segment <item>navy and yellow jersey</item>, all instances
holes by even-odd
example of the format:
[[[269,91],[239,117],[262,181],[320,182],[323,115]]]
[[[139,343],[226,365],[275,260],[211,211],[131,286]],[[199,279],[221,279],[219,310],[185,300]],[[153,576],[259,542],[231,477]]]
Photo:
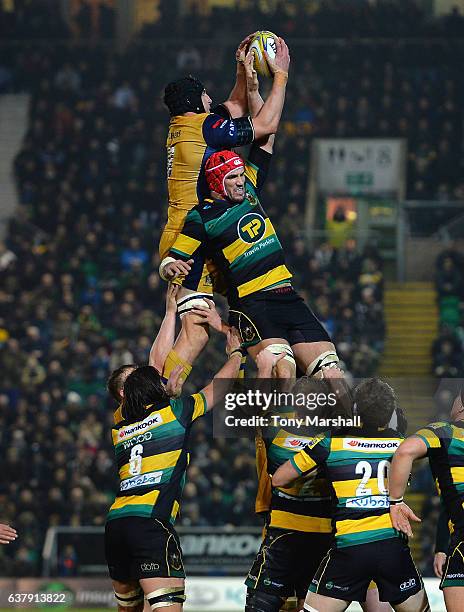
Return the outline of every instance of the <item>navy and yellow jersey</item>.
[[[169,207],[185,211],[189,211],[207,196],[209,192],[203,170],[206,160],[216,151],[249,144],[253,141],[254,133],[251,120],[247,117],[236,119],[227,119],[215,113],[202,113],[188,116],[176,116],[171,119],[166,143],[167,151],[167,172],[169,199]]]
[[[334,502],[333,521],[336,547],[345,547],[399,536],[398,532],[393,528],[389,512],[388,489],[388,475],[393,454],[403,439],[397,432],[390,429],[379,431],[374,436],[357,429],[339,436],[334,434],[320,434],[301,451],[291,459],[291,463],[301,475],[316,468],[324,467],[326,476],[331,485]]]
[[[448,517],[450,532],[458,532],[461,538],[464,534],[464,422],[440,422],[432,423],[415,434],[427,445],[427,454],[434,479]]]
[[[316,469],[298,478],[288,487],[272,487],[269,527],[313,533],[325,533],[330,534],[332,530],[332,513],[331,490],[330,486],[321,470]],[[267,455],[267,465],[269,473],[273,474],[279,467],[312,441],[312,435],[303,436],[300,430],[283,429],[277,428],[269,428],[263,432]],[[292,412],[281,416],[294,417]]]
[[[292,276],[285,264],[284,253],[272,223],[259,202],[259,193],[268,171],[271,155],[259,147],[253,146],[245,166],[245,200],[239,204],[207,198],[187,215],[183,230],[176,240],[169,253],[172,257],[186,261],[193,257],[194,263],[188,277],[200,274],[205,259],[211,259],[222,274],[227,285],[229,302],[289,281]]]
[[[152,517],[168,521],[174,522],[177,514],[189,459],[187,446],[190,429],[194,420],[205,414],[207,408],[205,396],[200,393],[185,398],[171,399],[169,404],[163,403],[147,407],[147,416],[141,421],[128,423],[124,420],[113,426],[112,436],[120,482],[119,492],[109,511],[107,520],[128,516]]]

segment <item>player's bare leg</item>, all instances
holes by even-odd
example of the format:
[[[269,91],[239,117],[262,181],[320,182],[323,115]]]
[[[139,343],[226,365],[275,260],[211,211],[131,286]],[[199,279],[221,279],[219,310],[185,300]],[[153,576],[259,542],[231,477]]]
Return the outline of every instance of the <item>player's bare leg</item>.
[[[114,591],[118,606],[118,612],[143,612],[144,606],[144,596],[142,588],[137,580],[123,582],[112,580]]]
[[[278,362],[275,368],[275,378],[284,379],[294,379],[296,376],[296,368],[295,361],[292,355],[292,350],[289,344],[285,339],[279,338],[268,338],[270,339],[263,340],[257,344],[248,348],[248,353],[254,360],[259,352],[265,348],[267,348],[275,354],[279,354],[283,352],[287,353],[285,357]]]
[[[166,360],[162,375],[167,379],[175,367],[182,366],[183,372],[179,382],[181,387],[190,373],[192,368],[192,364],[204,349],[209,339],[209,329],[200,316],[190,313],[186,313],[181,318],[182,328]],[[194,292],[181,288],[177,298],[178,302],[189,295],[193,295]]]
[[[423,589],[410,597],[406,600],[400,604],[393,605],[393,609],[397,612],[431,612],[430,606],[425,589]],[[462,598],[461,601],[461,608],[455,608],[456,612],[459,610],[462,610]]]
[[[139,580],[142,588],[151,610],[155,612],[182,612],[185,599],[185,583],[183,578],[148,578]]]
[[[328,597],[309,591],[307,595],[303,608],[304,612],[344,612],[349,606],[351,602]]]
[[[391,612],[392,608],[388,602],[380,602],[379,597],[378,588],[369,588],[367,592],[366,598],[366,602],[360,604],[364,612]]]
[[[463,587],[444,587],[443,592],[444,598],[447,612],[458,612],[462,609],[464,597],[464,591]]]

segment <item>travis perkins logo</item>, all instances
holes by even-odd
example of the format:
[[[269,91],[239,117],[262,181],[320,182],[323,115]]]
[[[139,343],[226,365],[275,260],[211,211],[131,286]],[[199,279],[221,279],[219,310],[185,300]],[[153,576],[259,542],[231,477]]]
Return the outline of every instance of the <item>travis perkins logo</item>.
[[[383,439],[371,439],[345,438],[343,441],[343,448],[350,450],[364,450],[381,452],[390,450],[394,451],[400,446],[400,440]]]

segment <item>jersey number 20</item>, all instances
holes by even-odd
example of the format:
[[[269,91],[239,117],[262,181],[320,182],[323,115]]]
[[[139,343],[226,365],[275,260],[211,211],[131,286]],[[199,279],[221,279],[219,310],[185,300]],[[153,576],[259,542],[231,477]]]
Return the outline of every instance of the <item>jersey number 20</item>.
[[[356,490],[356,496],[368,496],[372,495],[372,488],[366,488],[366,485],[372,476],[372,465],[367,461],[359,461],[356,466],[356,474],[362,475],[361,480]],[[388,483],[388,478],[390,466],[390,462],[386,460],[379,461],[377,468],[377,481],[378,489],[380,494],[388,494],[388,489],[386,483]]]

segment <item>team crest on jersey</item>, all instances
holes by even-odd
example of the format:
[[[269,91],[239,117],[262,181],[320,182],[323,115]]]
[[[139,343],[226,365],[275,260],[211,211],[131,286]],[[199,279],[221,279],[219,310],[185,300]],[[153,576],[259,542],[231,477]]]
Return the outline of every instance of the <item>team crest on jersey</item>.
[[[260,240],[264,235],[266,227],[264,218],[260,215],[256,213],[248,213],[240,219],[237,225],[237,232],[239,236],[245,243],[251,244]]]
[[[244,342],[250,342],[254,339],[256,335],[256,331],[255,330],[252,326],[248,325],[241,329],[241,334]]]
[[[250,204],[250,205],[255,206],[258,202],[257,197],[252,194],[248,192],[246,195],[246,198]]]

